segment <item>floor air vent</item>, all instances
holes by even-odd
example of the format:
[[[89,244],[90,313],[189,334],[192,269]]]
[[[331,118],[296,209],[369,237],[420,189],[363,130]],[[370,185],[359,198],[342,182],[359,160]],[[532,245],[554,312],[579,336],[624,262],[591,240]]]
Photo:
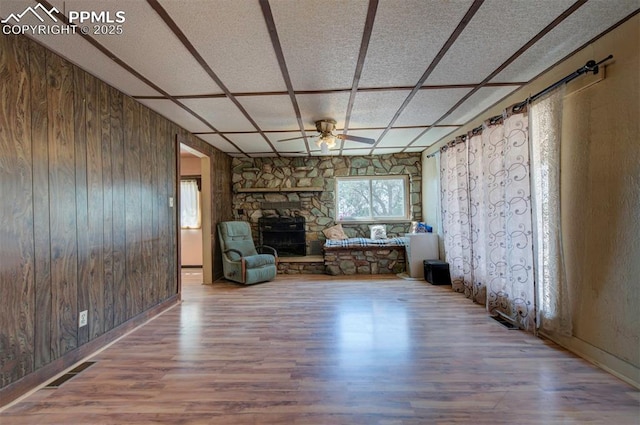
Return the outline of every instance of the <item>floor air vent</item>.
[[[46,385],[45,388],[54,389],[60,387],[64,383],[75,376],[94,364],[96,362],[84,362],[68,372]]]
[[[500,316],[489,316],[493,319],[508,329],[514,330],[518,330],[520,328],[510,321]]]

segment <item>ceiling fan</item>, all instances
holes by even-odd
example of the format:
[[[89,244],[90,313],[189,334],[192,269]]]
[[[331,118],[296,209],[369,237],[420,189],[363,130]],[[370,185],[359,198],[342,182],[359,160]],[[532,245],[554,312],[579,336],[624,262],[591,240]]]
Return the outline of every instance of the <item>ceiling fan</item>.
[[[324,119],[315,122],[316,129],[318,132],[316,144],[321,150],[322,154],[329,154],[329,150],[334,147],[335,147],[337,139],[354,141],[371,145],[376,144],[374,139],[350,135],[342,134],[334,135],[333,132],[335,129],[336,121],[332,119]],[[278,140],[278,142],[282,142],[294,140],[302,138],[303,137],[295,137],[293,138]]]

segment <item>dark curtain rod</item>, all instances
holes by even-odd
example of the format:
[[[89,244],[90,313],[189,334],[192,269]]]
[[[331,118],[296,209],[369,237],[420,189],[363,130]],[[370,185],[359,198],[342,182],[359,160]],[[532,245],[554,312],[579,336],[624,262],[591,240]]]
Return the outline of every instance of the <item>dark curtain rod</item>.
[[[584,74],[591,73],[595,75],[599,73],[599,66],[605,62],[613,58],[613,55],[610,55],[598,62],[594,60],[589,60],[585,65],[542,90],[521,102],[515,104],[512,108],[513,111],[519,111],[526,105],[541,97],[563,84],[565,84]],[[491,124],[500,120],[503,115],[501,114],[490,118],[488,120]],[[483,125],[481,125],[471,130],[471,134],[476,134],[483,129]],[[427,155],[426,158],[434,157],[437,152]],[[460,142],[465,140],[467,136],[462,136],[462,140]]]

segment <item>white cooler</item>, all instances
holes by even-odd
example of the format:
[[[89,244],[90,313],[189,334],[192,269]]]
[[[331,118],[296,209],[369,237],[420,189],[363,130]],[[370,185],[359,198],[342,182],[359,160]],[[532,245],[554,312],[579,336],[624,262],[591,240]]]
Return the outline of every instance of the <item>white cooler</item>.
[[[406,258],[407,272],[411,278],[424,278],[424,273],[423,260],[439,260],[438,235],[434,233],[408,233],[404,235],[407,239],[406,252]]]

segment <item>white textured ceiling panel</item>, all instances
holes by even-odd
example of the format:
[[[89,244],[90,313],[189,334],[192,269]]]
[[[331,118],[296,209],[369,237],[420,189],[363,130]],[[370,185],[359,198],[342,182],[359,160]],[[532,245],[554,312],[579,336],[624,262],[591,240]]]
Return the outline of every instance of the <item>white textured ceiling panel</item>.
[[[300,109],[303,122],[305,129],[312,129],[312,134],[315,134],[315,121],[328,118],[337,120],[337,128],[343,128],[349,99],[349,93],[344,92],[342,93],[314,94],[307,94],[295,95]]]
[[[571,15],[506,68],[491,81],[495,82],[516,81],[528,81],[543,72],[551,65],[557,62],[625,17],[632,13],[640,7],[640,0],[618,0],[614,1],[596,0],[591,0]],[[597,61],[604,58],[592,58]]]
[[[271,7],[289,73],[295,90],[317,90],[347,88],[352,86],[365,21],[368,1],[364,0],[281,0],[270,2]]]
[[[124,11],[126,21],[122,24],[123,35],[92,35],[96,40],[127,64],[171,95],[183,95],[203,93],[214,94],[222,92],[154,10],[145,1],[136,1],[118,0],[89,3],[83,0],[57,0],[50,2],[62,10],[92,10],[109,11],[113,14],[117,11]]]
[[[426,84],[478,83],[482,81],[510,57],[514,53],[574,2],[573,0],[536,1],[524,0],[509,0],[507,7],[504,0],[486,0],[427,80]]]
[[[282,91],[286,89],[263,16],[257,0],[229,1],[193,0],[188,1],[162,0],[161,3],[180,28],[192,42],[198,52],[230,91],[235,92]]]
[[[463,96],[471,90],[467,88],[462,88],[458,89],[449,89],[419,90],[394,124],[394,126],[430,125],[438,119],[460,100]]]
[[[268,131],[283,130],[300,130],[290,97],[287,95],[264,95],[262,96],[240,96],[236,98],[253,118],[262,130]]]
[[[301,132],[272,132],[268,133],[265,133],[267,137],[279,151],[284,152],[306,152],[305,143]],[[293,140],[288,140],[280,142],[278,140],[289,139],[293,138],[295,137],[299,137],[299,139]],[[310,143],[311,142],[312,138],[309,138]]]
[[[395,91],[373,92],[362,92],[357,94],[355,100],[351,115],[349,126],[351,128],[362,128],[380,126],[381,123],[389,123],[399,108],[410,92],[409,90],[393,90]]]
[[[32,35],[28,32],[29,36],[51,50],[95,76],[131,96],[156,96],[161,94],[117,64],[111,59],[96,49],[87,41],[78,35],[70,34],[42,35]],[[0,15],[3,19],[11,13],[19,14],[30,6],[34,6],[35,1],[0,1]],[[43,25],[34,15],[26,13],[20,21],[20,25]],[[53,23],[47,16],[45,24]],[[59,11],[63,10],[59,4]]]
[[[147,106],[190,132],[207,132],[212,129],[193,116],[193,115],[171,101],[164,99],[140,99],[139,102]]]
[[[418,81],[456,27],[472,3],[472,0],[440,1],[410,0],[380,0],[368,50],[360,82],[360,87],[395,86],[415,86]]]
[[[380,147],[381,148],[399,147],[403,148],[407,146],[410,142],[424,130],[424,128],[405,128],[397,129],[391,128],[382,140],[380,140],[376,148]]]
[[[425,151],[425,147],[412,147],[414,146],[407,148],[403,151],[406,152],[413,153]]]
[[[211,124],[219,131],[223,132],[228,131],[255,131],[256,129],[232,101],[226,98],[210,98],[182,99],[181,102],[193,110]]]
[[[480,89],[470,97],[439,124],[444,125],[450,124],[453,125],[464,125],[473,118],[481,114],[487,109],[518,88],[514,87],[485,87]],[[489,117],[481,117],[482,120]]]
[[[410,146],[415,147],[422,147],[422,148],[430,146],[445,136],[455,131],[460,127],[456,126],[453,126],[451,127],[432,127],[426,132],[417,140]]]
[[[241,149],[245,152],[249,154],[254,153],[273,153],[273,151],[269,145],[259,133],[239,133],[235,134],[224,134],[231,140]]]
[[[365,149],[344,149],[342,152],[343,155],[348,156],[355,156],[370,155],[371,151],[370,147]],[[336,152],[337,154],[337,151],[333,151],[331,152]]]
[[[196,136],[201,139],[216,148],[224,152],[230,153],[231,152],[238,152],[238,150],[230,143],[218,134],[200,134]]]

